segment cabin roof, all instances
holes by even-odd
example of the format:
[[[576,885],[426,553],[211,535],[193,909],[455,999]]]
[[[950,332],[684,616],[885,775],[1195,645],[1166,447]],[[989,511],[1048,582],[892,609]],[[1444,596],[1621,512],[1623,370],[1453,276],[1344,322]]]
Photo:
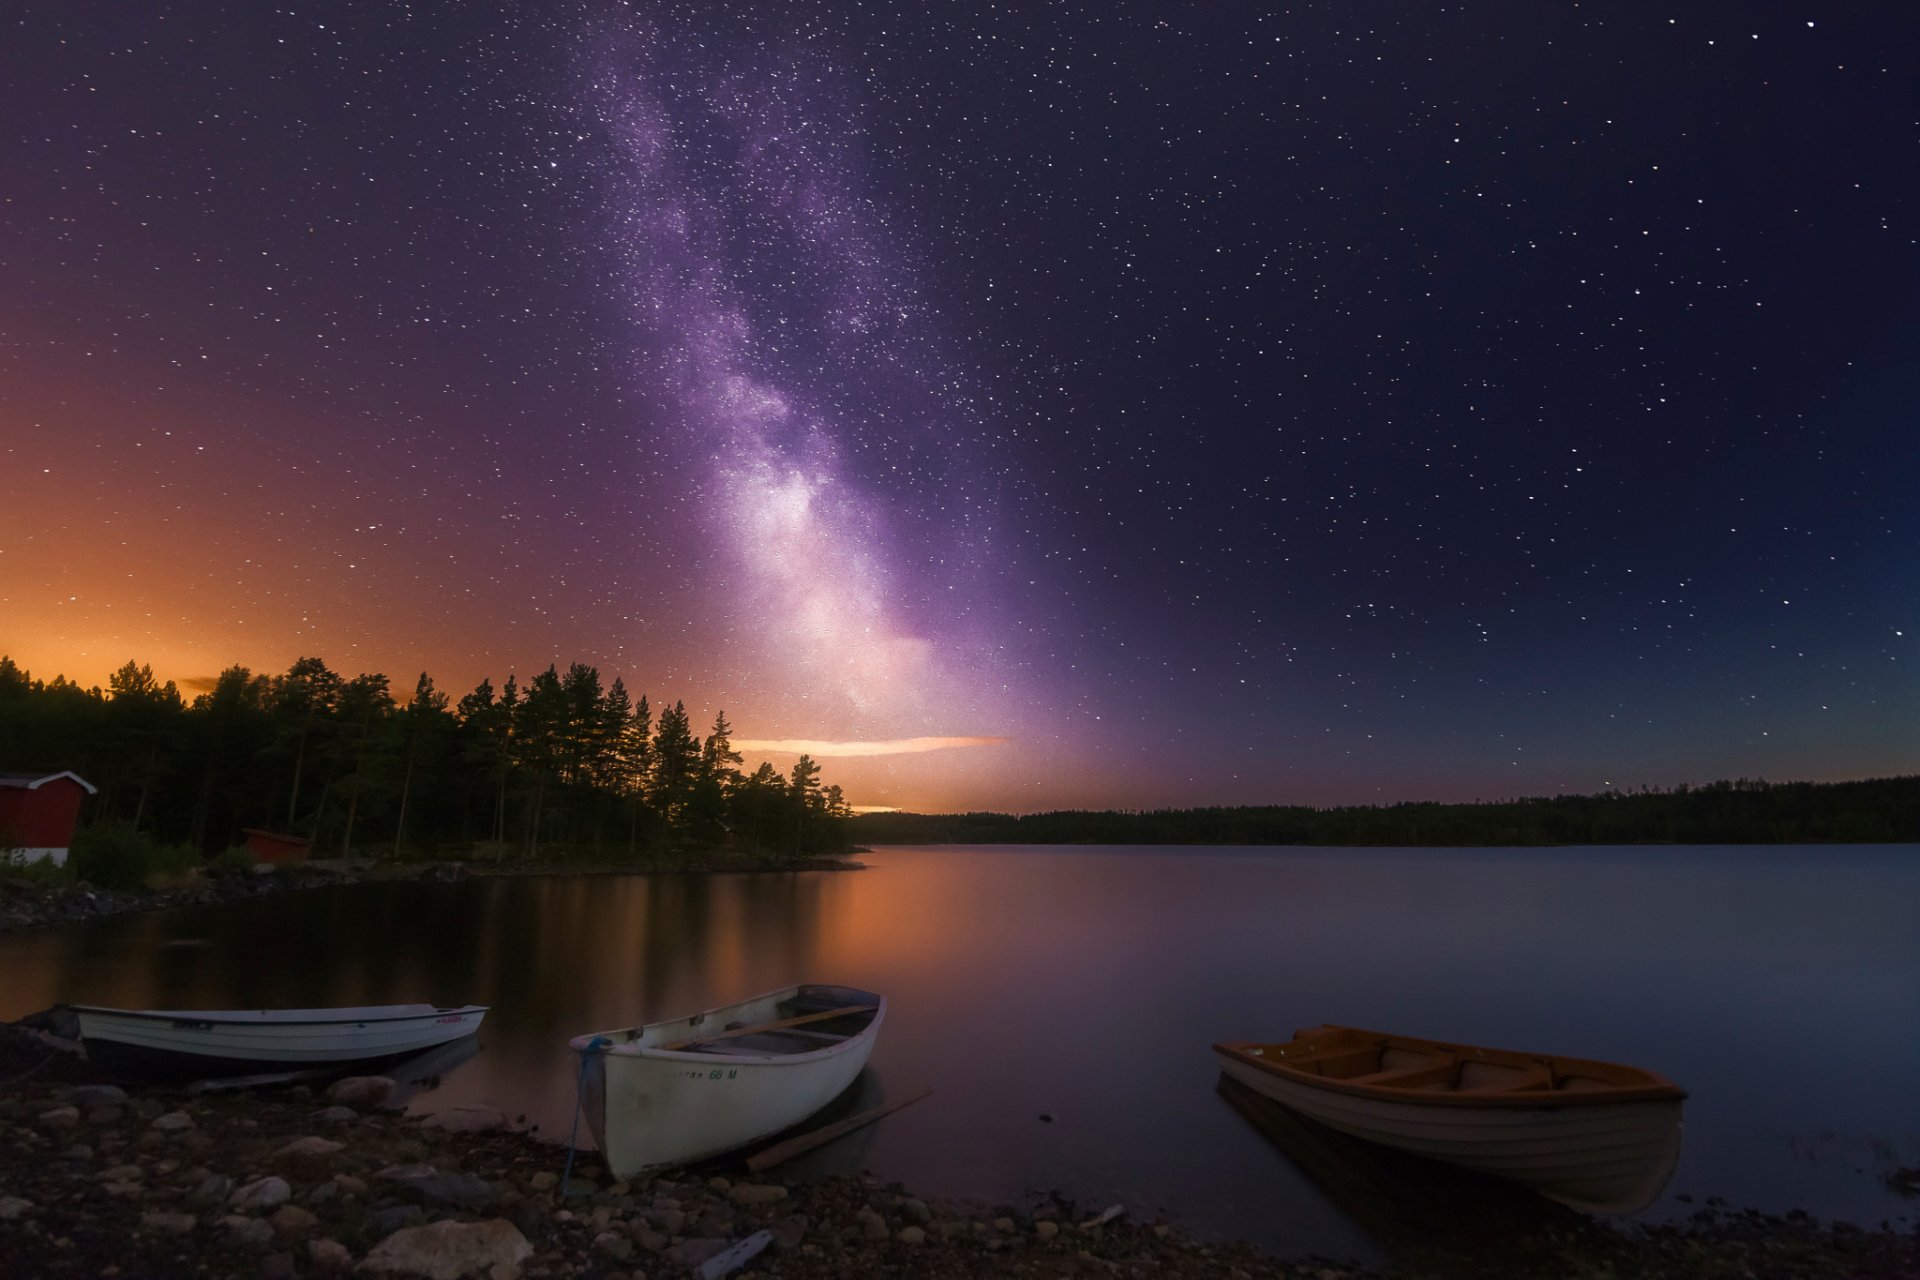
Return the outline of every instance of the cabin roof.
[[[48,783],[63,779],[71,779],[85,789],[88,794],[98,794],[95,786],[71,771],[44,772],[0,771],[0,787],[24,790],[37,790]]]

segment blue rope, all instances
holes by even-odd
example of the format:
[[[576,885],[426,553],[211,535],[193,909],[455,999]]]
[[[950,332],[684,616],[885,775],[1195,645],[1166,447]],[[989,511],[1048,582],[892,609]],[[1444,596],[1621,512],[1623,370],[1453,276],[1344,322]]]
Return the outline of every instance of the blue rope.
[[[565,1167],[561,1187],[561,1201],[564,1206],[567,1197],[577,1146],[577,1138],[580,1115],[583,1108],[584,1086],[590,1055],[610,1045],[612,1041],[606,1037],[595,1036],[580,1050],[580,1068],[576,1082],[576,1099]]]

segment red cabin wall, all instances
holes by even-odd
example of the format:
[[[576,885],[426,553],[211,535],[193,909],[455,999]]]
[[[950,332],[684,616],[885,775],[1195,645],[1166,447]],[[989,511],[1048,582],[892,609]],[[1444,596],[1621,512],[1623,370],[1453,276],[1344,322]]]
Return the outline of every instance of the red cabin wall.
[[[81,805],[87,793],[83,786],[69,778],[61,778],[42,785],[36,789],[0,788],[0,845],[18,848],[70,848]]]

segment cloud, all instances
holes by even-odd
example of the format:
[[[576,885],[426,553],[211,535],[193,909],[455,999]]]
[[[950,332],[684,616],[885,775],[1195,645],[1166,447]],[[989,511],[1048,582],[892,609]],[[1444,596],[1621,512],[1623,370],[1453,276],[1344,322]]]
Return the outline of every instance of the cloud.
[[[930,736],[878,741],[855,741],[839,742],[807,739],[733,740],[733,748],[744,753],[805,754],[818,758],[852,757],[915,754],[947,749],[994,746],[1006,744],[1009,738],[993,736],[935,737]]]

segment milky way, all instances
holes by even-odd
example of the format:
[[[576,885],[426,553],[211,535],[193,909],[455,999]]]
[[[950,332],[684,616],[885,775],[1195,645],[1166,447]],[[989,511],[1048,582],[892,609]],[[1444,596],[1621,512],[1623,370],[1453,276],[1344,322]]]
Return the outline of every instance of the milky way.
[[[899,601],[921,593],[930,570],[919,547],[891,530],[884,497],[857,476],[847,454],[859,442],[836,414],[901,381],[923,385],[928,322],[904,253],[890,244],[882,213],[860,187],[856,118],[826,69],[790,50],[716,65],[659,54],[673,43],[654,30],[601,32],[588,90],[593,112],[614,153],[603,169],[606,241],[636,327],[637,367],[666,388],[674,427],[707,470],[701,481],[711,529],[725,546],[743,597],[731,634],[741,663],[798,665],[793,684],[812,701],[812,727],[857,737],[978,725],[982,699],[958,667],[959,619],[933,611],[910,617]],[[894,422],[891,429],[927,439],[920,465],[950,469],[919,477],[918,492],[970,481],[951,442],[966,426],[964,407],[933,398],[934,423]],[[885,416],[901,402],[882,399],[864,412]],[[959,528],[943,531],[956,548],[971,534]]]

